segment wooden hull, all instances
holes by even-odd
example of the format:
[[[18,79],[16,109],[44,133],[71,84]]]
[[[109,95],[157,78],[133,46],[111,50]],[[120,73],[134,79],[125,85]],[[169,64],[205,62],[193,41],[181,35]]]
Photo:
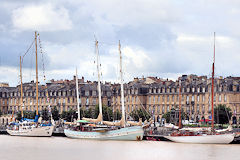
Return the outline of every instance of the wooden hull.
[[[143,136],[143,128],[140,126],[136,126],[132,127],[129,127],[113,130],[102,132],[96,132],[78,131],[74,131],[67,129],[64,130],[64,132],[67,137],[81,139],[87,139],[104,140],[124,140],[129,141],[142,140]]]
[[[174,142],[185,143],[192,143],[209,144],[228,144],[232,142],[234,138],[235,134],[231,134],[233,133],[229,134],[225,134],[213,135],[208,135],[192,136],[166,136],[164,137]]]
[[[11,135],[12,136],[23,136],[38,137],[48,137],[52,136],[52,133],[54,129],[54,126],[40,126],[36,128],[34,127],[28,129],[12,130],[7,129],[7,133]]]

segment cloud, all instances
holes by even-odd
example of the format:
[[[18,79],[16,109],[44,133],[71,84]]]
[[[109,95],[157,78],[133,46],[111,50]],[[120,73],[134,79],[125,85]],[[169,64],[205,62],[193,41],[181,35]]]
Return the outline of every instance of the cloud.
[[[32,41],[33,35],[33,30],[39,30],[44,50],[47,54],[46,58],[47,62],[46,69],[48,79],[60,79],[71,78],[75,71],[77,65],[80,75],[84,75],[86,79],[96,80],[96,64],[94,64],[95,56],[93,35],[95,35],[99,41],[99,50],[101,62],[101,70],[104,81],[114,81],[119,78],[119,56],[117,42],[121,39],[123,56],[124,78],[126,82],[134,77],[138,76],[159,76],[159,77],[176,79],[178,75],[191,73],[201,75],[206,74],[210,76],[213,50],[213,32],[217,32],[216,43],[216,71],[217,75],[227,76],[232,74],[238,76],[240,65],[238,62],[240,58],[238,53],[240,49],[239,27],[240,5],[238,1],[216,0],[210,1],[200,0],[196,2],[191,2],[186,0],[180,1],[151,0],[147,1],[143,0],[116,0],[112,1],[106,0],[54,0],[50,1],[46,0],[33,2],[28,0],[19,1],[15,0],[10,2],[5,0],[0,7],[0,56],[4,67],[18,67],[19,54],[23,53]],[[28,72],[32,57],[25,61],[25,73]],[[14,82],[12,72],[9,81]]]
[[[63,7],[54,7],[53,5],[49,4],[46,4],[42,5],[29,5],[15,9],[12,13],[12,21],[13,25],[16,29],[23,30],[29,30],[48,31],[49,31],[70,30],[72,27],[72,23],[69,16],[68,11]]]

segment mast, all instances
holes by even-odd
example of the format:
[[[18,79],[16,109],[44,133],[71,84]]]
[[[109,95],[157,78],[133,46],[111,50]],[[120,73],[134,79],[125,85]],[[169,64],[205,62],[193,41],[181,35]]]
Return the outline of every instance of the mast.
[[[212,72],[212,86],[211,90],[212,88],[211,98],[212,112],[212,124],[211,122],[212,128],[212,132],[214,128],[214,71],[215,57],[215,31],[214,33],[214,53],[213,57]]]
[[[179,128],[181,128],[181,81],[179,78]]]
[[[37,31],[35,31],[35,41],[36,55],[36,115],[38,115],[38,66],[37,51]]]
[[[79,100],[79,95],[78,84],[78,80],[77,67],[76,69],[76,90],[77,100],[78,114],[78,120],[80,120],[80,113]]]
[[[95,44],[96,48],[97,60],[97,65],[98,79],[98,86],[99,100],[99,113],[101,116],[102,118],[102,105],[101,94],[101,90],[100,75],[100,70],[99,57],[98,42],[96,39]],[[102,122],[102,119],[101,120]]]
[[[21,114],[22,119],[23,117],[23,92],[22,79],[22,59],[20,55],[20,73],[21,87],[21,96],[20,100]]]
[[[121,97],[122,111],[122,118],[124,121],[124,128],[125,126],[125,113],[124,98],[124,93],[123,78],[122,63],[122,59],[121,48],[120,39],[119,42],[119,47],[120,61],[120,70],[121,84]]]

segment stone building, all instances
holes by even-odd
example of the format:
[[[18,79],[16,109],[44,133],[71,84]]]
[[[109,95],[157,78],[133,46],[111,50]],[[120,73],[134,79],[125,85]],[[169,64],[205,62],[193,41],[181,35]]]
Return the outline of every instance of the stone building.
[[[136,78],[132,81],[124,84],[125,105],[126,113],[127,114],[138,108],[143,108],[148,111],[151,115],[162,117],[167,112],[173,108],[178,109],[179,105],[179,80],[181,80],[181,106],[190,119],[194,120],[203,118],[208,119],[211,114],[211,79],[207,78],[207,76],[187,75],[183,75],[175,81],[154,77],[140,78]],[[52,106],[56,106],[60,112],[70,110],[70,109],[77,110],[76,98],[75,77],[71,80],[64,80],[56,81],[52,80],[45,85],[39,85],[39,111],[41,111],[50,104]],[[230,107],[233,113],[233,117],[239,120],[240,110],[240,77],[228,77],[224,78],[220,77],[215,79],[214,92],[215,90],[214,103],[215,105],[224,104],[228,107]],[[20,110],[20,86],[14,87],[8,87],[0,87],[0,109],[5,114],[11,114],[15,110],[16,112]],[[86,109],[98,105],[98,97],[97,82],[85,81],[83,77],[79,81],[79,87],[80,95],[79,95],[81,107]],[[120,84],[105,83],[101,85],[102,91],[102,97],[103,105],[114,108],[112,110],[121,110],[121,95]],[[35,83],[33,82],[23,84],[23,92],[24,110],[34,111],[36,108],[36,100]]]

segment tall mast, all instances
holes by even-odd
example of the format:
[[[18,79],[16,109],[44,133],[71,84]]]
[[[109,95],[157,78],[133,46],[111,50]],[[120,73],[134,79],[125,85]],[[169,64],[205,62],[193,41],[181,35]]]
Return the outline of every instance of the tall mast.
[[[76,90],[77,100],[78,114],[78,120],[80,120],[80,113],[79,100],[79,95],[78,84],[78,80],[77,67],[76,69]]]
[[[215,31],[214,33],[214,53],[213,57],[212,72],[212,86],[211,90],[212,88],[212,93],[210,94],[212,94],[211,98],[212,112],[212,124],[211,122],[212,126],[212,132],[214,128],[214,71],[215,57]]]
[[[179,78],[179,128],[181,128],[181,81]]]
[[[38,115],[38,60],[37,57],[38,59],[37,54],[37,31],[35,31],[35,41],[36,55],[36,115]]]
[[[122,118],[124,121],[124,128],[125,126],[125,113],[124,98],[124,93],[123,78],[122,63],[122,59],[121,48],[120,39],[119,42],[119,47],[120,61],[120,70],[121,84],[121,97],[122,111]]]
[[[97,59],[97,65],[98,79],[98,86],[99,100],[99,113],[101,116],[102,118],[102,105],[101,94],[101,90],[100,75],[100,71],[99,56],[98,43],[97,39],[95,42],[96,49]]]
[[[23,117],[23,92],[22,79],[22,59],[20,55],[20,73],[21,87],[21,94],[20,103],[21,113],[21,117]]]

